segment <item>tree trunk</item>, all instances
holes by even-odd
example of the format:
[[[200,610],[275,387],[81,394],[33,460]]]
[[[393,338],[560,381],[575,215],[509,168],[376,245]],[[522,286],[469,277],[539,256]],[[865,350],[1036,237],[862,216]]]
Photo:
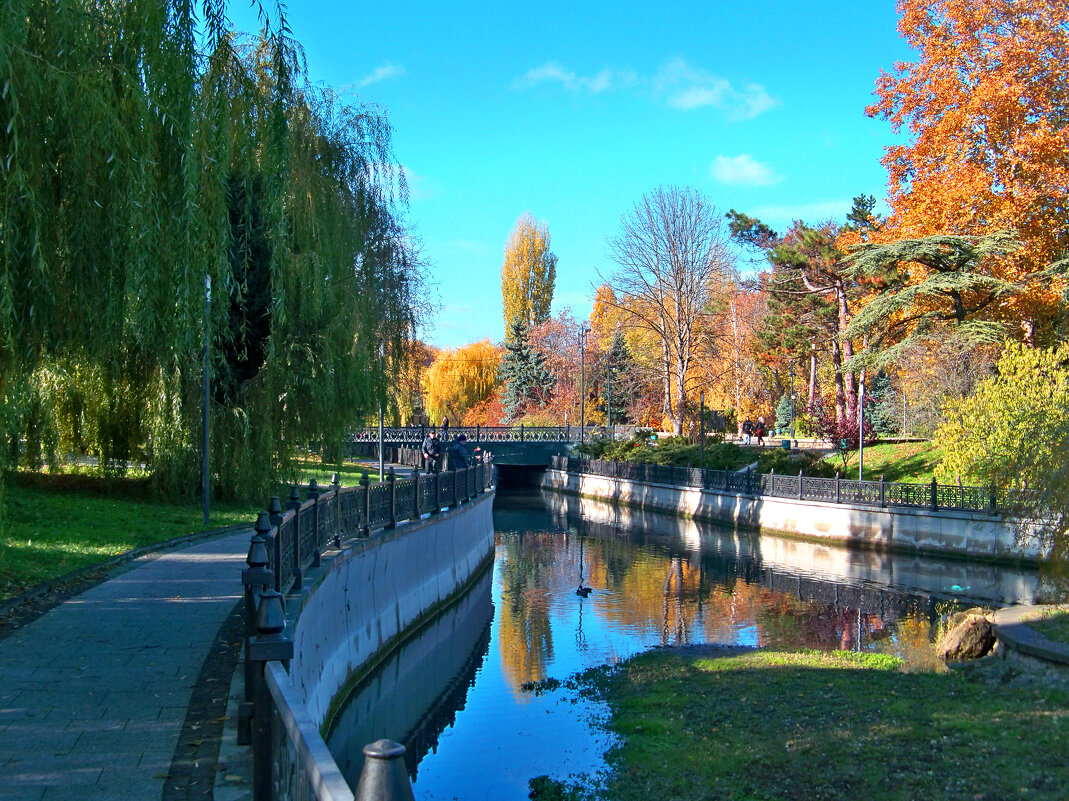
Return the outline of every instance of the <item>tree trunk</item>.
[[[854,374],[851,368],[842,369],[840,364],[839,371],[842,375],[846,406],[846,413],[847,419],[857,419],[857,388]],[[841,285],[837,285],[836,289],[838,312],[838,326],[837,337],[845,330],[849,321],[849,314],[845,291]],[[852,341],[847,339],[842,342],[842,362],[849,362],[853,355]]]
[[[816,377],[817,367],[815,343],[811,343],[810,371],[809,376],[809,381],[807,405],[807,414],[812,414],[814,410],[816,394]]]
[[[835,409],[837,426],[841,428],[846,420],[846,403],[842,364],[842,353],[838,338],[833,338],[831,342],[832,344],[832,359],[834,371],[835,395]]]

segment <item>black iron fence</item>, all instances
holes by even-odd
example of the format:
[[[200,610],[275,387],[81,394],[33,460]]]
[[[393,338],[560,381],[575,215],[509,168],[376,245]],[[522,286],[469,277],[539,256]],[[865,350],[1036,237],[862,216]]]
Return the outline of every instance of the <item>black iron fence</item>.
[[[245,631],[245,699],[239,714],[239,743],[253,745],[253,801],[297,798],[341,801],[353,797],[314,729],[307,731],[294,719],[271,663],[287,664],[293,653],[293,643],[285,634],[284,593],[302,589],[304,570],[319,565],[324,551],[342,546],[342,540],[369,537],[372,530],[388,528],[471,501],[495,485],[495,468],[488,454],[465,469],[423,474],[416,468],[411,477],[398,478],[391,467],[384,480],[371,484],[366,473],[358,485],[343,487],[336,474],[329,487],[320,487],[314,479],[309,483],[304,501],[297,486],[292,486],[285,510],[278,496],[271,497],[267,510],[259,514],[242,577],[244,589]],[[411,793],[399,756],[405,749],[391,742],[381,758],[400,764],[396,785]]]
[[[567,425],[538,427],[518,425],[516,426],[474,426],[450,427],[447,434],[452,437],[463,432],[470,443],[511,442],[579,442],[581,430],[579,426]],[[421,443],[428,432],[434,430],[441,433],[441,429],[422,426],[409,426],[405,427],[384,427],[383,432],[383,443]],[[377,428],[357,429],[351,433],[350,441],[358,443],[378,443],[379,433]],[[588,439],[601,429],[593,426],[586,426],[584,439]]]
[[[839,478],[826,478],[772,473],[764,474],[753,471],[731,471],[625,462],[592,460],[575,457],[553,456],[550,465],[554,469],[633,481],[705,489],[719,492],[814,501],[866,505],[877,507],[905,507],[938,510],[959,510],[1001,515],[1020,501],[1020,491],[972,486],[940,485],[934,479],[929,483],[909,483],[887,482],[882,478],[876,481],[862,481]]]

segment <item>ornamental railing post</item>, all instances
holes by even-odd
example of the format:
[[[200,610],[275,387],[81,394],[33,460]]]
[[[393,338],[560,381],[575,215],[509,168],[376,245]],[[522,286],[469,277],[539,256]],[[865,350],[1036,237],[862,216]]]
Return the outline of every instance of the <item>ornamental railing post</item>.
[[[257,636],[250,641],[249,658],[254,666],[252,673],[254,686],[253,693],[252,744],[253,801],[273,801],[275,778],[275,760],[273,756],[274,728],[277,724],[271,696],[265,676],[267,662],[282,661],[285,665],[293,657],[293,642],[284,634],[285,624],[285,613],[280,593],[274,590],[267,590],[262,594],[257,611]]]
[[[803,500],[803,471],[799,469],[798,480],[798,500]]]
[[[457,489],[458,485],[458,476],[460,471],[454,467],[452,471],[452,501],[451,508],[457,508],[460,504],[459,494]]]
[[[773,467],[770,472],[769,494],[773,497],[777,496],[776,495],[775,486],[775,471]],[[757,494],[763,494],[763,487],[759,481],[759,486],[761,491]]]
[[[413,801],[414,797],[403,757],[406,750],[404,745],[385,739],[381,739],[363,747],[364,765],[354,795],[355,801],[380,801],[385,798],[394,801]]]
[[[421,516],[420,511],[420,472],[418,466],[413,469],[412,475],[414,490],[413,494],[414,496],[411,520],[419,520]]]
[[[938,511],[938,496],[937,483],[935,477],[933,476],[930,486],[930,507],[932,511]]]
[[[388,470],[386,478],[389,486],[390,504],[389,528],[395,528],[397,521],[396,496],[396,476],[392,465]]]
[[[281,532],[281,526],[283,519],[282,507],[278,496],[271,496],[268,503],[269,522],[272,528],[270,532],[266,537],[270,568],[273,573],[273,588],[280,591],[281,559],[283,544]]]
[[[997,506],[997,492],[996,488],[994,484],[992,484],[989,489],[989,504],[990,510],[993,514],[996,510]]]
[[[239,745],[248,745],[251,741],[251,725],[253,714],[253,693],[255,686],[255,677],[253,673],[255,665],[249,657],[250,642],[257,632],[255,624],[257,607],[262,593],[271,588],[274,583],[274,578],[268,567],[269,555],[265,539],[270,530],[268,512],[260,512],[246,559],[247,568],[242,571],[242,580],[244,591],[244,623],[245,677],[244,700],[239,707],[237,739]]]
[[[840,503],[840,475],[839,471],[836,471],[835,482],[835,503],[838,504]]]
[[[520,442],[524,442],[524,424],[520,423]]]
[[[441,508],[440,486],[441,482],[440,480],[441,474],[440,472],[434,472],[434,497],[435,503],[431,514],[437,514],[440,512]]]
[[[885,476],[881,474],[880,481],[880,506],[881,508],[885,507],[885,486],[886,488]]]
[[[291,488],[288,508],[294,511],[294,524],[292,528],[292,539],[291,548],[293,563],[293,583],[292,588],[296,590],[301,589],[303,585],[303,576],[301,568],[300,551],[300,544],[302,535],[300,513],[301,502],[299,493],[296,483]]]
[[[320,495],[321,495],[317,480],[314,477],[310,479],[308,489],[308,498],[314,502],[312,510],[313,514],[313,534],[312,538],[313,546],[313,557],[312,566],[317,567],[321,566],[321,542]]]
[[[481,443],[480,442],[480,425],[478,424],[476,425],[475,440],[475,444]]]
[[[341,484],[338,472],[334,472],[331,481],[334,493],[334,507],[335,511],[334,518],[331,522],[334,531],[333,542],[335,548],[341,548],[341,509],[340,496]]]
[[[371,520],[370,507],[370,484],[367,471],[363,471],[361,476],[360,483],[363,493],[364,523],[361,529],[360,537],[367,538],[370,534],[370,524]]]

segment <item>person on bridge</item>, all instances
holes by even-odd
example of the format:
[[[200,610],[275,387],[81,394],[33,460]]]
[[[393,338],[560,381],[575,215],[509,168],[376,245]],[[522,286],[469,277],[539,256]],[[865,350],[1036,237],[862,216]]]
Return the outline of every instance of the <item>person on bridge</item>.
[[[449,466],[451,470],[456,470],[465,469],[468,465],[469,459],[465,444],[466,440],[466,435],[462,433],[457,435],[449,451]]]
[[[432,429],[425,437],[422,444],[422,453],[424,460],[424,469],[428,472],[438,472],[441,453],[441,448],[437,431]]]
[[[443,442],[448,442],[448,438],[449,420],[448,416],[444,416],[442,421],[441,428],[441,434]]]

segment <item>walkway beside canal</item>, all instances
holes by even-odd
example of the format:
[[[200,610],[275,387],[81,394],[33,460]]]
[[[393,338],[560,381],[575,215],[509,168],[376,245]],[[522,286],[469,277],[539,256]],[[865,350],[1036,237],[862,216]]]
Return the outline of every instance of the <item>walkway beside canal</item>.
[[[210,798],[222,720],[203,721],[204,713],[226,699],[237,654],[228,632],[237,618],[231,615],[241,598],[240,576],[252,532],[245,530],[178,549],[139,558],[102,583],[70,599],[0,641],[0,794],[8,801],[21,801]],[[220,675],[212,675],[212,664],[223,667]]]

